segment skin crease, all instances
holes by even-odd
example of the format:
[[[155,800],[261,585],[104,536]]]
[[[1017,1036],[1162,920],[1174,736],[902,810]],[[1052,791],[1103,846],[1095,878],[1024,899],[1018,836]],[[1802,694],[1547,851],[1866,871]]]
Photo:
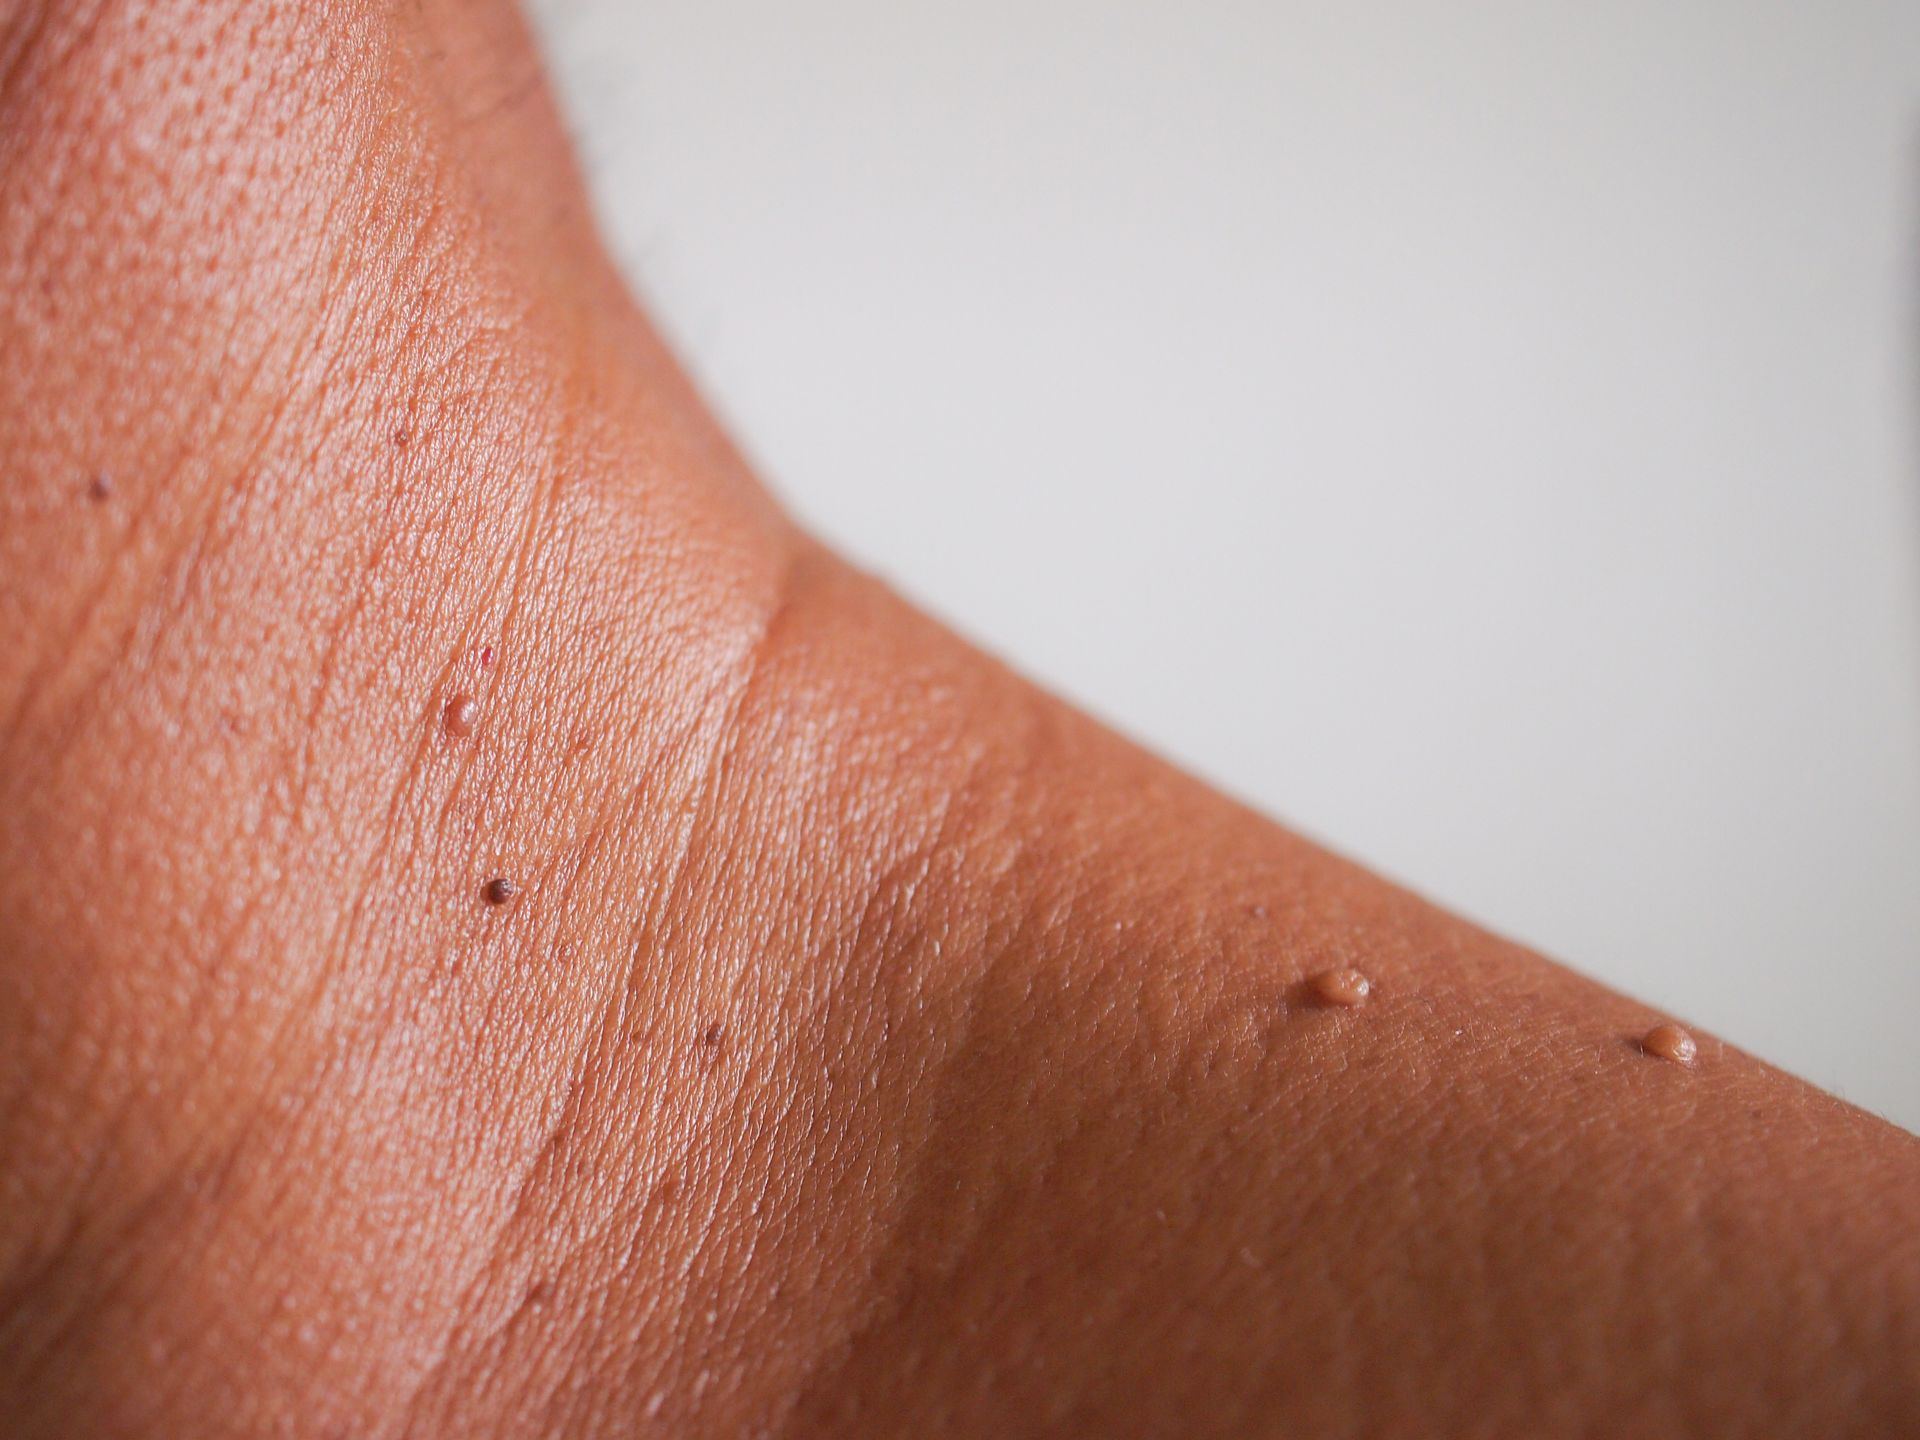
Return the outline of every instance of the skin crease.
[[[711,1434],[1890,1435],[1920,1431],[1920,1143],[1703,1035],[1691,1069],[1648,1057],[1646,1009],[1461,923],[1221,798],[1033,689],[813,545],[781,516],[714,425],[608,266],[521,20],[504,3],[0,0],[0,975],[0,1407],[14,1436]],[[1357,966],[1374,987],[1358,1010],[1313,1003],[1309,977]],[[478,723],[450,744],[446,705],[471,696]]]

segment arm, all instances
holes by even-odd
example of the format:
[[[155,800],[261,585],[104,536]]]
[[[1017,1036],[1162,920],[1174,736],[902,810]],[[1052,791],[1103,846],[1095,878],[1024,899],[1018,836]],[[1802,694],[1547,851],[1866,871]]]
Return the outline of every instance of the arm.
[[[606,264],[517,19],[503,4],[0,4],[0,940],[0,1402],[24,1434],[420,1434],[836,1433],[1899,1434],[1920,1420],[1920,1145],[1703,1035],[1690,1066],[1654,1057],[1637,1042],[1660,1016],[1444,915],[1234,805],[1031,688],[811,544],[748,476]],[[1372,982],[1362,1005],[1328,1004],[1311,977],[1350,966]]]

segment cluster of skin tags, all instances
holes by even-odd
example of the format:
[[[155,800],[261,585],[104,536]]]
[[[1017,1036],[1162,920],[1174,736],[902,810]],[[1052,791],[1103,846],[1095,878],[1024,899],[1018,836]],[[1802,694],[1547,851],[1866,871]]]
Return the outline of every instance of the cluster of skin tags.
[[[1365,1005],[1372,993],[1374,984],[1363,972],[1352,968],[1337,968],[1319,972],[1308,980],[1308,990],[1316,1002],[1329,1008],[1352,1009]],[[1642,1053],[1650,1057],[1690,1067],[1698,1051],[1695,1040],[1684,1028],[1666,1021],[1649,1030],[1638,1043]],[[471,694],[459,693],[450,698],[442,710],[442,726],[447,735],[458,740],[472,735],[480,720],[480,704]],[[482,887],[481,896],[489,906],[504,906],[515,898],[519,887],[510,877],[499,876],[489,879]]]

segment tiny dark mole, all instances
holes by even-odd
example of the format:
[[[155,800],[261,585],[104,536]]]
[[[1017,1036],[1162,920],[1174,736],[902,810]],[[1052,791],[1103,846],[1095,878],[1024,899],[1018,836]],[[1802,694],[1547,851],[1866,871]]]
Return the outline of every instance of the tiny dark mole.
[[[404,448],[409,444],[412,437],[409,428],[403,426],[394,428],[391,434],[391,443],[397,448]]]
[[[1642,1051],[1652,1057],[1670,1061],[1683,1066],[1690,1066],[1696,1057],[1697,1045],[1693,1038],[1684,1028],[1670,1022],[1665,1022],[1648,1031],[1640,1043]]]
[[[447,703],[443,711],[443,727],[447,734],[455,738],[464,738],[472,733],[478,722],[480,711],[479,702],[472,696],[463,692],[455,695]]]
[[[514,898],[519,888],[513,880],[503,876],[489,880],[483,888],[483,897],[488,904],[496,906],[504,905]]]
[[[714,1022],[706,1027],[700,1037],[700,1042],[703,1046],[711,1048],[719,1045],[725,1034],[725,1025],[720,1022]]]
[[[88,483],[87,490],[88,498],[96,502],[103,502],[111,497],[113,490],[113,483],[110,476],[104,473],[94,473]]]

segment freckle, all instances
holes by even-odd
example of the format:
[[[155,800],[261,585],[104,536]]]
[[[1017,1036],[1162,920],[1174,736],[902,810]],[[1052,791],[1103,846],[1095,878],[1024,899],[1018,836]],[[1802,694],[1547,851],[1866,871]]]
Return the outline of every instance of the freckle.
[[[1684,1028],[1669,1022],[1653,1027],[1640,1041],[1642,1051],[1655,1058],[1666,1060],[1685,1066],[1693,1064],[1697,1051],[1696,1041]]]
[[[702,1045],[709,1048],[718,1046],[725,1035],[725,1026],[719,1022],[714,1022],[705,1029],[700,1038]]]
[[[505,905],[515,897],[519,888],[514,881],[506,877],[497,877],[488,881],[483,890],[483,897],[489,905],[498,906]]]
[[[412,437],[410,430],[405,427],[396,427],[391,434],[391,443],[397,448],[404,448],[409,444]]]
[[[464,738],[470,735],[477,725],[481,706],[471,695],[460,693],[451,698],[443,710],[443,728],[448,735],[454,738]]]
[[[104,473],[95,473],[88,482],[87,493],[89,498],[96,503],[107,501],[113,494],[113,483],[110,477]]]
[[[1343,968],[1320,972],[1309,981],[1314,996],[1321,1004],[1345,1008],[1358,1007],[1366,1002],[1372,990],[1371,980],[1359,971],[1351,968]]]

